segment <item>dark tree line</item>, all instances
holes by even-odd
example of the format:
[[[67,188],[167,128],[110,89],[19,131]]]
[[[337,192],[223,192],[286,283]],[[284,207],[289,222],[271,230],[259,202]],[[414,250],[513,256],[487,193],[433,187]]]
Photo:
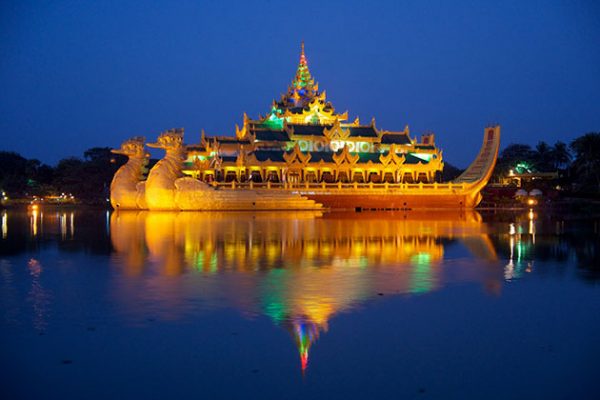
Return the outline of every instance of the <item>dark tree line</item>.
[[[495,176],[507,176],[511,170],[515,173],[540,172],[559,172],[564,182],[570,184],[573,191],[583,193],[600,194],[600,133],[592,132],[576,138],[568,145],[563,142],[558,141],[552,146],[543,141],[539,142],[534,148],[524,144],[509,144],[500,154],[495,171]]]
[[[59,195],[63,193],[69,193],[84,202],[97,203],[104,201],[108,194],[111,180],[117,169],[126,162],[126,157],[119,155],[112,154],[109,148],[96,147],[86,150],[82,158],[72,157],[60,160],[55,167],[41,163],[38,159],[27,159],[14,152],[0,151],[0,188],[11,198],[21,198],[29,196],[38,196]]]

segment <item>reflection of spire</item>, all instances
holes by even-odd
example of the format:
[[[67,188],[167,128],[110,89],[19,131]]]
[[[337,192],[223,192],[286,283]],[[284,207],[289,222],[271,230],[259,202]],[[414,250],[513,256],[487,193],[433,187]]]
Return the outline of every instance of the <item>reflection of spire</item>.
[[[292,323],[293,333],[296,344],[297,345],[300,357],[302,374],[304,375],[308,366],[309,349],[314,342],[318,339],[319,333],[319,328],[317,324],[304,318],[296,318]]]
[[[300,356],[302,374],[304,375],[308,365],[309,348],[318,338],[320,329],[327,329],[327,318],[331,312],[330,307],[326,302],[319,302],[313,305],[302,296],[306,294],[303,290],[299,296],[285,283],[292,280],[287,270],[274,270],[268,276],[268,284],[264,286],[269,290],[265,293],[264,304],[264,312],[276,322],[286,328],[292,335]],[[295,276],[294,283],[302,287],[303,278]]]

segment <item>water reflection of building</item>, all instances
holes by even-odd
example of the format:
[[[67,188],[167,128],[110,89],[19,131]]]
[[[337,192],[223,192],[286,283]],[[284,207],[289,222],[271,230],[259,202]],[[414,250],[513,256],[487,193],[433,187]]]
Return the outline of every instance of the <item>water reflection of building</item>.
[[[504,267],[512,262],[511,280],[523,275],[531,263],[545,274],[553,273],[563,276],[566,268],[574,264],[578,267],[572,270],[576,277],[597,282],[599,278],[600,232],[598,220],[566,221],[551,216],[498,214],[488,218],[496,222],[483,224],[477,214],[428,213],[277,214],[145,213],[108,213],[45,207],[36,213],[8,209],[1,213],[0,255],[6,257],[28,252],[37,253],[45,246],[72,254],[77,251],[102,255],[112,252],[114,285],[110,294],[118,299],[119,310],[133,317],[175,319],[223,307],[232,307],[249,316],[265,315],[289,332],[297,343],[302,365],[307,366],[310,346],[326,331],[333,315],[353,309],[381,293],[426,293],[457,281],[479,282],[493,292],[501,290]],[[42,268],[41,257],[28,255],[23,270],[31,276],[30,298],[36,315],[35,326],[42,331],[53,300],[42,284],[47,271]],[[0,273],[14,273],[6,265],[0,262]],[[15,288],[9,285],[2,288],[4,295]],[[483,262],[496,259],[496,250],[502,262]],[[510,236],[510,223],[515,233]]]
[[[381,293],[424,293],[440,287],[444,278],[440,264],[444,256],[444,241],[463,240],[472,242],[466,247],[474,247],[494,258],[495,253],[482,229],[481,217],[476,213],[451,212],[431,214],[407,213],[368,213],[334,214],[306,213],[288,214],[129,212],[118,212],[111,215],[111,236],[116,260],[121,263],[129,276],[138,278],[160,293],[168,293],[166,317],[171,319],[185,299],[198,296],[217,307],[232,306],[250,315],[267,314],[274,322],[290,331],[299,349],[302,368],[306,369],[310,346],[328,326],[328,322],[334,314],[350,309]],[[215,278],[194,281],[196,285],[173,288],[174,282],[170,277],[183,273]],[[128,285],[122,295],[127,296]],[[140,288],[145,294],[151,291]]]

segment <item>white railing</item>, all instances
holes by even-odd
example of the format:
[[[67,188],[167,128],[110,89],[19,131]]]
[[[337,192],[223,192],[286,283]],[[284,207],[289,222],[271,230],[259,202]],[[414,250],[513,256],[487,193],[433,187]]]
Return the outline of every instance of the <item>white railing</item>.
[[[343,183],[339,182],[335,183],[311,183],[307,182],[299,183],[283,183],[265,182],[261,183],[251,182],[240,183],[233,181],[231,182],[212,182],[211,185],[216,188],[225,189],[266,189],[273,190],[324,191],[347,190],[369,190],[404,191],[408,190],[413,191],[417,190],[422,191],[453,191],[465,189],[465,183],[365,183]]]

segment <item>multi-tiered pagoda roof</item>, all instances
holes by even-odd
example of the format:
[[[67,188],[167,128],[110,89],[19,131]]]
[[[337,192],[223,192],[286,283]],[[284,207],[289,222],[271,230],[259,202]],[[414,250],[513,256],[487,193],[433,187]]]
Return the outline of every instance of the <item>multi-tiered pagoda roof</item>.
[[[188,174],[199,177],[213,176],[211,179],[249,179],[285,181],[287,172],[298,175],[298,179],[314,181],[337,179],[382,182],[416,181],[431,182],[443,166],[440,151],[435,147],[433,134],[424,135],[420,142],[410,136],[408,126],[401,131],[390,131],[377,128],[374,117],[368,125],[361,124],[359,117],[348,123],[348,112],[338,113],[314,79],[310,71],[303,43],[295,77],[279,100],[274,100],[266,115],[253,120],[244,114],[242,127],[236,126],[236,137],[221,136],[209,138],[202,135],[201,144],[188,147]]]

